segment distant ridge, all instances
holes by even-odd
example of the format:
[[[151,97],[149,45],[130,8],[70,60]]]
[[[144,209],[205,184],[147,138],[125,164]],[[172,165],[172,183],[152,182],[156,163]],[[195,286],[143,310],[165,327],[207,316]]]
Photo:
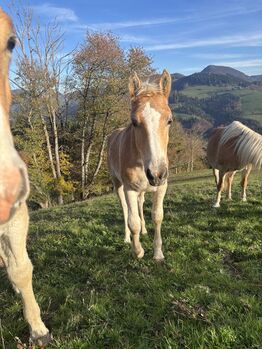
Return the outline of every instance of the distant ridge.
[[[179,79],[185,76],[186,75],[184,75],[180,73],[172,73],[171,76],[173,80],[174,81]]]
[[[248,81],[250,81],[250,77],[242,72],[236,69],[226,66],[209,65],[200,72],[202,73],[214,74],[223,75],[227,75],[234,76],[234,77]]]
[[[262,81],[262,75],[249,76],[238,70],[227,66],[209,65],[200,72],[192,74],[188,76],[184,76],[180,77],[178,73],[172,74],[170,75],[174,76],[172,90],[181,90],[188,86],[206,85],[213,86],[223,86],[230,85],[235,86],[246,87],[253,83],[257,83]]]

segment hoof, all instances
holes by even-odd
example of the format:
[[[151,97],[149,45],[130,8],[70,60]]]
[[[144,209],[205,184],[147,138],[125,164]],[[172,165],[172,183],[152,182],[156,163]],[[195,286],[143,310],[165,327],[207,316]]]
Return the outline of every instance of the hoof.
[[[128,244],[132,243],[131,242],[130,236],[129,238],[125,238],[124,241],[124,243]]]
[[[242,198],[242,202],[247,202],[247,199],[246,198]]]
[[[153,258],[155,261],[160,263],[164,261],[165,258],[161,250],[160,252],[156,253]]]
[[[143,230],[142,228],[141,234],[144,235],[148,234],[147,229],[145,227]]]
[[[45,335],[40,337],[32,337],[32,339],[31,339],[33,343],[37,345],[38,347],[43,348],[49,343],[51,342],[53,338],[51,334],[49,332]]]
[[[211,207],[215,208],[219,208],[220,206],[220,204],[218,203],[216,203]]]
[[[139,259],[143,258],[144,254],[144,250],[142,247],[140,251],[138,254],[136,252],[136,257]]]

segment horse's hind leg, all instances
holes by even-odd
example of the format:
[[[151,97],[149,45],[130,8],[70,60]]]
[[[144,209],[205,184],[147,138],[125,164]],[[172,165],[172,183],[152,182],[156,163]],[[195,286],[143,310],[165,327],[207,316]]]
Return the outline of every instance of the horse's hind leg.
[[[244,168],[242,172],[241,187],[242,187],[241,200],[245,202],[246,201],[247,201],[246,195],[246,191],[248,183],[248,178],[252,169],[252,165],[247,165],[245,169]]]
[[[224,185],[225,173],[223,171],[219,171],[219,178],[217,186],[217,192],[216,201],[213,206],[213,207],[217,208],[220,207],[221,195],[222,190],[223,192]]]
[[[115,177],[113,180],[114,186],[121,204],[124,218],[125,236],[124,242],[129,243],[131,242],[130,236],[131,234],[130,230],[128,226],[128,210],[124,192],[123,187],[123,186]]]
[[[164,214],[163,209],[163,202],[167,187],[167,183],[163,185],[158,187],[156,192],[153,195],[153,196],[152,219],[155,227],[154,242],[154,258],[156,261],[160,261],[164,259],[164,256],[162,250],[161,226],[163,219]]]
[[[230,171],[232,172],[228,172],[225,177],[226,177],[227,185],[228,196],[228,200],[232,200],[232,183],[234,178],[235,172],[236,171]]]
[[[26,205],[24,203],[11,221],[9,226],[5,235],[2,236],[1,253],[7,269],[8,276],[16,291],[21,294],[23,304],[24,316],[30,326],[30,332],[32,340],[38,343],[38,345],[43,346],[51,340],[51,337],[48,330],[42,321],[40,315],[40,310],[35,298],[32,286],[32,274],[33,268],[26,250],[26,238],[28,227],[28,214]]]
[[[141,231],[142,235],[148,234],[147,233],[147,231],[145,225],[144,215],[143,211],[144,197],[145,193],[144,192],[140,192],[142,193],[138,196],[138,203],[139,213],[141,221]]]

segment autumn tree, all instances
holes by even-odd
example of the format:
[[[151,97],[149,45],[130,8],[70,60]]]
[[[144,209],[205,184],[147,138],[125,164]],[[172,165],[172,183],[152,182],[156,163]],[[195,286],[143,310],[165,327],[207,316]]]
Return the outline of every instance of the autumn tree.
[[[129,97],[127,91],[128,78],[129,78],[131,71],[135,70],[139,73],[147,74],[152,71],[151,65],[151,59],[147,57],[143,50],[134,48],[130,49],[126,56],[120,45],[118,38],[111,33],[92,32],[94,33],[87,33],[85,40],[80,47],[74,54],[73,65],[72,85],[75,97],[78,100],[79,106],[77,113],[77,120],[79,127],[77,138],[80,144],[79,149],[80,155],[81,177],[81,190],[82,198],[85,199],[89,194],[103,164],[107,137],[112,131],[115,128],[125,124],[128,119],[129,113]]]
[[[127,61],[128,73],[130,74],[136,71],[138,75],[143,78],[148,76],[154,73],[155,71],[152,66],[152,58],[146,54],[143,48],[141,47],[133,47],[128,50],[126,61]]]
[[[36,170],[35,174],[32,178],[33,187],[38,195],[42,196],[51,204],[51,196],[56,197],[59,204],[63,204],[63,194],[68,189],[63,172],[63,168],[67,173],[68,161],[68,157],[64,154],[60,144],[59,124],[63,108],[60,97],[61,85],[63,76],[62,73],[66,64],[66,56],[61,57],[61,52],[63,45],[63,36],[57,23],[53,22],[46,25],[43,29],[38,21],[34,18],[32,10],[28,8],[21,8],[16,13],[16,32],[19,43],[16,61],[16,72],[14,82],[20,91],[19,93],[23,100],[23,103],[19,103],[19,107],[16,111],[16,120],[23,124],[27,135],[25,139],[39,139],[34,148],[27,152],[28,161],[30,162],[30,172]],[[37,178],[37,172],[40,177],[45,175],[47,184],[43,193],[42,187],[34,184],[37,182],[41,183],[41,178]],[[40,150],[43,155],[42,167],[40,165],[39,154]],[[27,149],[27,144],[22,145],[22,139],[20,139],[20,145],[24,151]],[[68,183],[70,190],[72,186]]]

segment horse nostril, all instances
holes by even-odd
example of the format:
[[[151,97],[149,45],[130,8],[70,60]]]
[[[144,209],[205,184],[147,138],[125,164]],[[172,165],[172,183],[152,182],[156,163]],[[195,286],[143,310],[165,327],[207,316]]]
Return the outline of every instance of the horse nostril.
[[[167,168],[165,168],[164,171],[163,171],[159,174],[159,178],[160,180],[165,179],[167,178],[167,174],[168,174]]]
[[[148,168],[146,172],[146,175],[149,181],[153,181],[155,178],[153,174],[152,173],[149,168]]]

